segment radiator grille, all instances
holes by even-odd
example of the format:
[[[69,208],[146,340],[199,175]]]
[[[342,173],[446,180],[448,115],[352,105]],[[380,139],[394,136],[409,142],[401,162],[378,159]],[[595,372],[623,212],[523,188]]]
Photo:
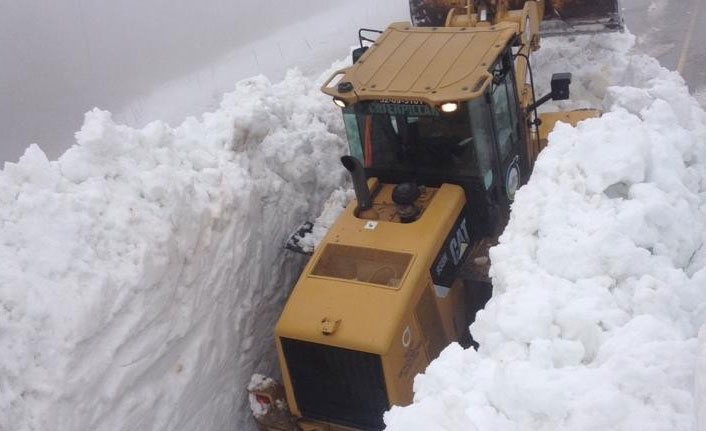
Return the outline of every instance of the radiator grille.
[[[282,346],[298,407],[304,417],[356,428],[367,431],[377,431],[384,429],[383,414],[389,407],[383,376],[381,360],[378,355],[285,338],[281,338]]]

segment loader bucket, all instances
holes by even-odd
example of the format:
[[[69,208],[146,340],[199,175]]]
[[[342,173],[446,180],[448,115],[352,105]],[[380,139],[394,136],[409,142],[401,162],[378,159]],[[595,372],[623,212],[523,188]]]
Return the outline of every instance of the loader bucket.
[[[619,0],[545,0],[544,11],[540,32],[541,36],[594,33],[616,31],[623,31],[624,27]],[[467,0],[409,0],[411,18],[414,26],[444,26],[449,10],[455,7],[463,7],[467,4]],[[509,10],[521,10],[524,4],[524,0],[495,0],[505,3]],[[490,0],[471,0],[471,4],[482,3],[498,4]]]
[[[541,36],[546,36],[608,32],[625,30],[619,0],[548,0],[545,4],[545,12],[540,30]]]
[[[411,18],[413,26],[422,27],[439,27],[444,26],[449,10],[454,7],[462,7],[466,5],[466,0],[409,0]]]

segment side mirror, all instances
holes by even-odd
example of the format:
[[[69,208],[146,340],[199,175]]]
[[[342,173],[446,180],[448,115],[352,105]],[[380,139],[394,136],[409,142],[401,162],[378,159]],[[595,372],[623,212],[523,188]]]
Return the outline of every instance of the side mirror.
[[[550,100],[554,100],[556,101],[568,99],[570,92],[569,88],[571,81],[572,73],[565,72],[563,73],[556,73],[552,75],[551,84],[551,92],[543,96],[527,108],[527,112],[534,110],[541,105]]]
[[[552,75],[551,82],[552,99],[556,101],[559,100],[565,100],[569,98],[570,92],[569,86],[570,86],[572,77],[571,73],[566,72],[562,73],[556,73]]]

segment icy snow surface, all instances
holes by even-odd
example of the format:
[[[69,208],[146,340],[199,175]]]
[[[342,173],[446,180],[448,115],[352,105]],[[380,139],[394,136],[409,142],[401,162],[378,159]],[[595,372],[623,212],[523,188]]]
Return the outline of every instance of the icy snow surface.
[[[606,112],[601,118],[588,120],[574,128],[561,123],[550,136],[548,148],[541,154],[530,182],[518,192],[509,224],[498,245],[491,252],[494,295],[471,328],[480,350],[464,350],[454,343],[415,380],[415,402],[407,408],[395,407],[384,417],[390,431],[441,430],[577,430],[704,430],[706,389],[706,337],[703,329],[697,369],[698,333],[706,314],[706,115],[677,74],[661,68],[654,59],[629,51],[634,39],[629,35],[605,35],[579,38],[569,45],[559,39],[545,40],[534,59],[535,81],[546,92],[551,72],[573,71],[572,97],[579,102],[561,102],[565,106],[598,106]]]
[[[275,374],[277,369],[271,333],[275,320],[303,263],[301,256],[283,252],[281,246],[292,228],[318,214],[324,200],[347,179],[338,159],[346,150],[339,110],[318,89],[318,82],[291,70],[282,82],[274,85],[262,76],[243,81],[222,102],[218,111],[189,119],[175,129],[156,121],[139,130],[115,124],[107,111],[88,112],[76,144],[56,161],[49,162],[38,146],[30,146],[17,164],[7,163],[0,173],[0,330],[0,431],[254,430],[245,388],[253,371]]]

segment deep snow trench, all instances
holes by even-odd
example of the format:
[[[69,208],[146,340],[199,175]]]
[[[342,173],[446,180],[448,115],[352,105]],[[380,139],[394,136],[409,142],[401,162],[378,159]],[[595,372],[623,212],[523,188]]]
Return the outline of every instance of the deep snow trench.
[[[275,320],[304,260],[281,250],[283,239],[300,221],[316,217],[330,194],[339,199],[346,179],[337,159],[346,150],[339,110],[317,89],[320,81],[292,71],[277,85],[261,77],[240,81],[216,111],[173,128],[158,121],[139,130],[115,124],[107,111],[90,111],[74,146],[56,161],[49,161],[38,147],[32,145],[17,164],[7,163],[0,174],[0,257],[4,263],[0,275],[0,430],[131,430],[253,430],[244,387],[253,371],[272,375],[276,370],[271,333]],[[390,430],[693,430],[706,393],[706,372],[694,373],[706,367],[706,348],[696,338],[706,316],[706,116],[677,74],[661,68],[653,59],[631,52],[631,35],[600,36],[545,40],[533,63],[538,93],[545,93],[552,72],[568,71],[574,74],[572,107],[601,107],[606,113],[575,128],[558,125],[529,182],[518,194],[511,220],[499,246],[492,251],[495,295],[471,329],[482,346],[478,352],[452,345],[415,381],[415,404],[390,411],[385,419]]]

